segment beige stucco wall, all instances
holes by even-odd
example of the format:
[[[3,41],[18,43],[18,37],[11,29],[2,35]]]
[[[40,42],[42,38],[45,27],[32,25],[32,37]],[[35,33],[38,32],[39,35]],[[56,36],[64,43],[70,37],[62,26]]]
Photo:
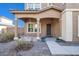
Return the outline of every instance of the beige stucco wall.
[[[30,14],[26,13],[23,13],[15,14],[17,18],[39,18],[37,17],[44,18],[60,18],[61,14],[61,12],[57,10],[53,9],[49,9],[44,11],[43,11],[39,13],[28,13]],[[26,12],[26,11],[25,10],[25,12]]]
[[[41,9],[45,8],[49,5],[47,3],[41,3]]]
[[[73,11],[73,41],[79,41],[78,32],[78,19],[79,11]]]
[[[41,26],[41,30],[40,37],[45,37],[47,33],[46,30],[46,24],[51,24],[51,35],[55,37],[59,37],[61,34],[60,35],[61,30],[60,32],[60,26],[59,19],[52,19],[54,18],[50,19],[49,18],[47,19],[45,18],[40,20]],[[27,36],[31,36],[36,37],[38,35],[35,33],[27,33],[27,23],[26,21],[25,32],[26,37]],[[35,19],[31,19],[30,22],[36,22],[36,20]]]
[[[52,22],[52,35],[55,37],[61,37],[61,24],[59,19],[53,19]]]
[[[64,12],[65,13],[64,16],[62,16],[64,18],[62,19],[63,25],[62,26],[64,26],[62,28],[63,29],[62,36],[63,36],[63,40],[65,40],[65,41],[73,41],[73,42],[78,42],[79,41],[79,37],[78,37],[78,15],[79,15],[79,11],[66,11],[66,12],[72,12],[71,14],[72,14],[72,16],[68,16],[68,18],[66,17],[66,13]],[[69,21],[67,22],[68,23],[68,26],[67,26],[66,21]],[[73,38],[69,39],[70,36]],[[73,17],[71,18],[71,21],[69,17]],[[70,35],[70,33],[73,33]],[[69,28],[67,27],[70,26]],[[67,30],[69,31],[68,33]],[[70,31],[72,31],[72,32],[70,32]],[[70,13],[69,13],[70,14]],[[68,14],[67,14],[68,15]],[[69,22],[69,23],[68,22]],[[71,24],[70,23],[71,23]],[[70,25],[71,25],[71,26]],[[71,30],[70,29],[71,29]],[[70,30],[70,31],[69,31]],[[70,32],[70,33],[69,32]],[[67,38],[68,37],[68,38]]]
[[[54,9],[50,9],[45,11],[44,11],[39,14],[39,17],[42,18],[60,18],[61,14],[61,12]]]
[[[66,9],[79,9],[79,3],[66,3],[65,6]]]
[[[64,9],[64,3],[52,3],[52,6],[60,7],[61,8]],[[49,7],[49,5],[48,5],[49,3],[41,3],[41,7],[43,9],[43,8]],[[50,6],[51,6],[51,5]]]

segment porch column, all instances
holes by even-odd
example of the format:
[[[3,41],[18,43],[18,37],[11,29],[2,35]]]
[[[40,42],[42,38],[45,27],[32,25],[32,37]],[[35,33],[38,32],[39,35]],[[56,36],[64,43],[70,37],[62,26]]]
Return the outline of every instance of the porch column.
[[[73,22],[73,16],[72,11],[67,10],[63,12],[62,15],[62,39],[66,41],[72,41],[73,39],[73,24],[72,26]]]
[[[40,37],[39,28],[40,24],[39,26],[40,20],[40,18],[37,18],[37,39],[40,40]]]
[[[14,40],[17,40],[18,38],[18,20],[16,16],[15,19],[15,35]]]

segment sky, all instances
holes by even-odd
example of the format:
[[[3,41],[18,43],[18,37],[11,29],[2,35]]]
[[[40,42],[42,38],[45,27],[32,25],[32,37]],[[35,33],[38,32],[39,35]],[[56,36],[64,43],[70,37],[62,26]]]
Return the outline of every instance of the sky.
[[[13,21],[15,20],[13,19],[15,19],[13,14],[11,14],[10,9],[23,10],[24,10],[24,4],[22,3],[0,3],[0,16],[3,16],[8,18]],[[19,27],[23,27],[24,24],[23,21],[19,20],[18,23]]]

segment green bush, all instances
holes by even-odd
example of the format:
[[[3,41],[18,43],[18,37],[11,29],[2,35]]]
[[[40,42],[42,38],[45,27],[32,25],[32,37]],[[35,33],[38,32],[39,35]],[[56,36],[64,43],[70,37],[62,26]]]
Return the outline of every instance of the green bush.
[[[21,40],[18,39],[17,41],[16,39],[17,45],[15,49],[18,51],[23,50],[28,50],[32,48],[33,44],[32,42]]]
[[[12,41],[14,37],[14,33],[8,32],[4,33],[2,33],[0,37],[0,42],[7,42]]]

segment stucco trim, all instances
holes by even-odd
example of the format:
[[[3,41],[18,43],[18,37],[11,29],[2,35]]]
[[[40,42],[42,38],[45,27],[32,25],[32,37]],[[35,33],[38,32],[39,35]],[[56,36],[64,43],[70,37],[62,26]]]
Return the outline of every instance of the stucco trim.
[[[64,9],[63,13],[67,11],[79,11],[79,9]]]
[[[72,20],[73,22],[72,17],[72,11],[67,11],[66,14],[66,33],[67,39],[68,41],[72,41],[73,35],[73,29],[72,26],[73,28],[72,24],[73,24]]]
[[[78,16],[78,38],[79,36],[79,14]]]

